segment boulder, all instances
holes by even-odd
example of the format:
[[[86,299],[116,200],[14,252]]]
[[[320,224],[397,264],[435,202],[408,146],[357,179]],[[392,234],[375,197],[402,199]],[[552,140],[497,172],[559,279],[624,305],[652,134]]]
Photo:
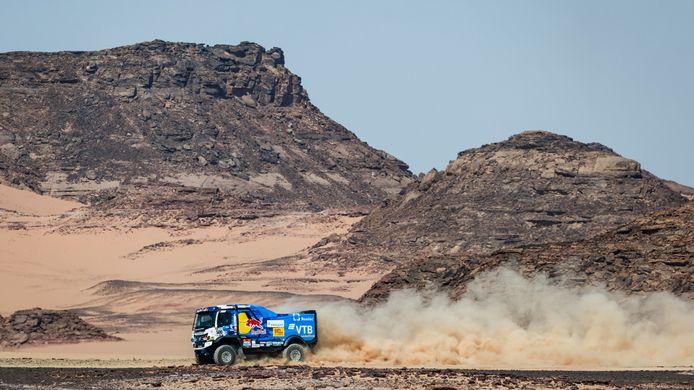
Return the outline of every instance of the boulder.
[[[605,156],[598,156],[592,163],[578,169],[578,173],[584,175],[605,175],[619,177],[633,177],[637,178],[641,176],[641,168],[638,162],[615,155],[609,155]]]
[[[26,314],[17,314],[13,316],[11,316],[11,322],[15,327],[17,326],[21,326],[26,322],[28,318]]]
[[[21,332],[18,332],[9,337],[9,341],[8,339],[10,345],[17,346],[21,345],[25,343],[29,340],[29,335],[25,333]]]
[[[248,95],[243,95],[242,97],[241,95],[241,100],[246,106],[251,107],[256,107],[257,105],[256,101],[255,100],[252,96]]]

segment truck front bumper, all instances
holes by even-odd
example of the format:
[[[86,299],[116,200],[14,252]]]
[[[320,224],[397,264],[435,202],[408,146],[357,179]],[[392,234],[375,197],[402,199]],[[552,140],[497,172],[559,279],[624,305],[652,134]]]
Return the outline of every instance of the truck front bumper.
[[[192,345],[194,350],[197,351],[204,350],[212,346],[214,342],[209,340],[207,341],[202,341],[194,342]]]

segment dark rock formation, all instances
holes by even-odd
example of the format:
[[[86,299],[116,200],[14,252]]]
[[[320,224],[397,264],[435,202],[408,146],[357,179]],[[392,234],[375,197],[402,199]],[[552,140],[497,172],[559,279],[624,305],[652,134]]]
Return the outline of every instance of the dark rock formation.
[[[406,288],[444,290],[456,299],[465,291],[467,283],[480,273],[502,266],[520,271],[523,275],[530,276],[542,273],[570,285],[605,285],[608,289],[636,293],[655,291],[668,291],[690,299],[694,298],[694,202],[689,202],[681,207],[653,213],[605,233],[587,239],[570,242],[539,245],[527,245],[501,250],[482,256],[446,256],[424,259],[397,268],[377,282],[361,299],[366,302],[376,302],[385,299],[392,291]]]
[[[119,340],[119,338],[109,335],[101,329],[86,322],[73,312],[65,311],[43,310],[39,308],[17,311],[8,318],[0,318],[0,347],[18,347],[26,344],[71,343],[83,341],[108,341]]]
[[[312,248],[314,258],[346,265],[372,263],[382,266],[390,262],[403,263],[423,257],[469,254],[485,254],[507,247],[582,239],[620,225],[648,212],[681,205],[686,200],[665,185],[662,180],[641,169],[638,162],[621,157],[605,146],[577,142],[568,137],[541,131],[517,134],[505,141],[462,152],[441,172],[431,171],[407,187],[398,199],[390,200],[352,227],[350,233],[333,246]]]
[[[278,47],[268,50],[254,43],[209,46],[195,44],[154,41],[101,51],[44,53],[18,52],[0,54],[0,179],[42,193],[108,205],[141,208],[188,208],[195,203],[207,213],[220,213],[239,207],[284,207],[304,210],[370,204],[397,192],[413,178],[404,163],[360,141],[355,135],[324,115],[310,102],[299,78],[284,67],[284,55]]]

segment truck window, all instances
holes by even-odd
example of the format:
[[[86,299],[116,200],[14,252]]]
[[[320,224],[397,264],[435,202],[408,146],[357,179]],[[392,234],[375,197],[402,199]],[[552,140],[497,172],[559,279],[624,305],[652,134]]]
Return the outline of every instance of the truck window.
[[[203,328],[204,329],[209,328],[214,326],[215,312],[201,312],[196,314],[194,325],[194,328],[197,329]]]
[[[232,318],[233,312],[223,311],[219,313],[217,321],[217,326],[220,327],[226,326],[230,326],[232,322]]]

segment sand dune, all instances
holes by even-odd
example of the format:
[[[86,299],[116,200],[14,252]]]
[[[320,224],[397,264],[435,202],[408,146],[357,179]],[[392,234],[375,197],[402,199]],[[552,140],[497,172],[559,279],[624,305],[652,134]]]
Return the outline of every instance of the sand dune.
[[[40,216],[57,215],[62,214],[73,209],[84,207],[81,203],[59,199],[34,193],[30,191],[21,190],[0,184],[0,209],[2,209],[19,213]]]
[[[3,186],[0,190],[3,195],[0,214],[0,241],[3,251],[0,261],[0,296],[11,297],[0,300],[0,314],[5,315],[19,309],[34,307],[77,310],[86,319],[126,339],[119,344],[88,343],[69,346],[59,350],[88,355],[102,351],[127,351],[129,356],[151,353],[152,343],[171,346],[159,349],[159,354],[175,358],[190,357],[189,332],[192,313],[196,307],[217,303],[247,302],[274,306],[288,303],[309,305],[313,302],[360,296],[378,275],[341,275],[329,273],[316,274],[307,263],[290,259],[301,258],[302,250],[331,234],[344,232],[359,219],[335,214],[296,213],[233,223],[229,225],[217,224],[207,226],[168,220],[154,226],[120,215],[106,215],[74,202],[68,202]],[[46,346],[22,350],[38,354],[55,352],[60,347]],[[157,338],[149,341],[153,332]]]

